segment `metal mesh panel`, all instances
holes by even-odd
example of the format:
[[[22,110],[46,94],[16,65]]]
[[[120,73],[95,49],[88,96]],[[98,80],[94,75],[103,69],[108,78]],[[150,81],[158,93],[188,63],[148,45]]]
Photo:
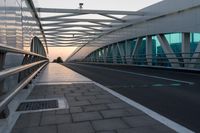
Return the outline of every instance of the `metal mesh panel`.
[[[17,109],[17,111],[23,111],[36,110],[47,109],[58,108],[58,101],[56,100],[49,100],[47,101],[34,101],[21,103]]]

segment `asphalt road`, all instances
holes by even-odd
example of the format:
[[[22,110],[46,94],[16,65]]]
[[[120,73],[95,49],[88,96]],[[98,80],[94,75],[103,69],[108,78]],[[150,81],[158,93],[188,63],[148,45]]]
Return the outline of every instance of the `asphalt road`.
[[[67,64],[66,66],[87,77],[131,99],[141,104],[162,115],[190,129],[196,132],[200,132],[200,74],[181,72],[172,71],[166,70],[160,70],[148,68],[141,68],[129,66],[122,66],[98,65],[74,64]]]

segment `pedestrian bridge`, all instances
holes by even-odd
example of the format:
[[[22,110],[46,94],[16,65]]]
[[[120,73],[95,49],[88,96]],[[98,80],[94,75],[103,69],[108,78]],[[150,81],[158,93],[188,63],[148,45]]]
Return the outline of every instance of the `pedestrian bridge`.
[[[141,9],[132,11],[112,10],[98,10],[84,9],[84,4],[80,2],[79,9],[54,8],[42,6],[38,6],[36,1],[28,0],[24,1],[14,0],[0,0],[0,132],[5,133],[101,133],[176,133],[187,133],[200,132],[200,124],[199,120],[200,114],[200,82],[200,4],[198,0],[169,1],[163,0]],[[50,52],[49,47],[76,47],[76,49],[62,64],[52,63],[49,59]]]

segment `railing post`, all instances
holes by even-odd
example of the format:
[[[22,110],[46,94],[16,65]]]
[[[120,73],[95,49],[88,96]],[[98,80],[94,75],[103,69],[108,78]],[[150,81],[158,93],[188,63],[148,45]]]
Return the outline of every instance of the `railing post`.
[[[147,63],[148,65],[152,65],[152,36],[146,36],[146,57]]]
[[[199,42],[195,51],[191,59],[191,64],[188,66],[191,68],[198,68],[199,67],[200,57],[200,42]]]
[[[26,74],[27,70],[24,70],[24,72],[20,72],[19,75],[18,80],[18,84],[22,79],[23,81],[24,76],[25,78],[25,72]],[[28,59],[28,55],[26,53],[22,62],[22,65],[27,64]]]
[[[190,53],[189,55],[190,51],[190,33],[182,33],[182,56],[184,64],[184,67],[188,67],[189,66],[190,58],[189,60],[190,56]]]
[[[1,52],[0,50],[0,71],[4,69],[5,60],[6,56],[6,52]],[[9,115],[9,110],[7,106],[1,113],[0,111],[0,119],[5,118]],[[1,80],[0,81],[0,96],[4,95],[5,91],[4,93],[4,79],[3,79]]]
[[[117,63],[117,58],[116,60],[117,56],[116,58],[116,51],[115,46],[116,45],[112,44],[111,49],[112,49],[112,53],[113,61],[114,64]]]
[[[9,110],[8,105],[16,94],[22,89],[26,87],[36,75],[48,62],[47,63],[48,59],[47,60],[46,56],[40,55],[36,53],[26,51],[16,48],[0,44],[0,103],[0,119],[3,118],[7,118],[9,114]],[[7,53],[21,54],[25,55],[22,64],[22,66],[13,67],[6,69],[4,69],[5,60],[7,59],[6,56]],[[4,87],[5,87],[3,79],[16,74],[19,74],[18,80],[19,84],[13,89],[9,91],[3,91],[5,90]],[[36,60],[40,60],[41,58],[41,62]],[[44,64],[42,65],[40,67],[40,64]]]
[[[5,52],[1,52],[0,50],[0,71],[3,70],[3,69],[5,62],[6,53]],[[0,80],[0,96],[3,95],[4,81],[5,80]]]
[[[104,63],[108,62],[107,61],[107,57],[108,53],[107,55],[108,51],[108,48],[104,48],[104,54],[103,59],[104,57]]]

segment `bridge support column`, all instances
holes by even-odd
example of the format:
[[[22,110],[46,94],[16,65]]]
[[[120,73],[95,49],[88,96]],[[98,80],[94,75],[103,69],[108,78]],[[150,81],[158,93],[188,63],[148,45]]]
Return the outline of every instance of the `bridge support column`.
[[[146,36],[146,57],[148,65],[152,65],[152,36]]]
[[[161,34],[157,35],[157,37],[163,49],[163,50],[167,57],[172,67],[180,67],[179,62],[176,56],[170,46],[164,34]]]
[[[107,59],[108,48],[102,48],[104,49],[103,60],[104,58],[104,63],[108,62],[106,61]]]
[[[131,56],[131,60],[132,60],[136,57],[135,56],[137,53],[138,48],[141,46],[142,42],[142,37],[141,37],[137,39],[136,43]],[[133,62],[134,64],[134,61]]]
[[[131,64],[132,60],[131,62],[131,47],[130,46],[132,45],[128,44],[128,41],[126,39],[125,44],[125,59],[127,64]]]
[[[190,33],[182,33],[182,55],[184,63],[184,67],[188,67],[190,65],[188,64],[190,61],[189,57],[190,59],[190,53],[189,55],[190,51]]]
[[[119,51],[121,59],[122,59],[122,63],[125,64],[125,57],[124,59],[125,55],[123,48],[117,43],[117,47]]]
[[[99,53],[100,51],[100,58],[99,56],[100,62],[104,62],[104,57],[103,56],[104,52],[103,54],[103,49],[100,49]]]
[[[99,58],[98,51],[95,52],[96,62],[99,62]]]
[[[113,63],[117,63],[117,55],[116,46],[113,44],[111,48],[112,54],[113,58],[112,56],[113,60]]]

